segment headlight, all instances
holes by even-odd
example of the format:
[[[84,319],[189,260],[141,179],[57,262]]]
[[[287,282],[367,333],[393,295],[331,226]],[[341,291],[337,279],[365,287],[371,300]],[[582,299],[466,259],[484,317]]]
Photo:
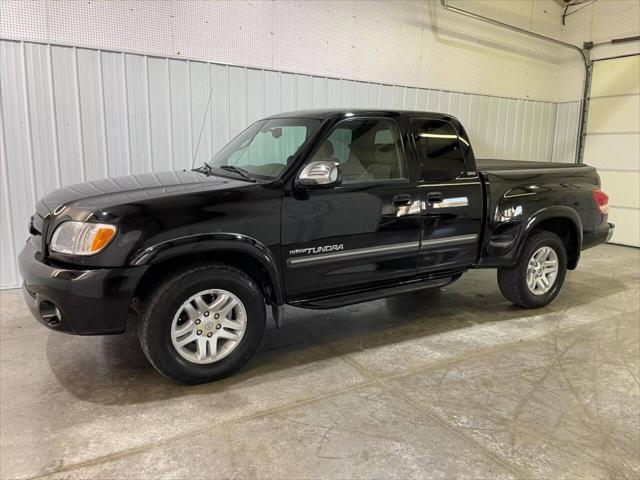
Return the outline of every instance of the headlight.
[[[90,223],[75,221],[67,221],[58,226],[53,235],[50,247],[52,251],[70,255],[92,255],[97,253],[104,249],[116,235],[117,229],[114,225],[98,223]]]

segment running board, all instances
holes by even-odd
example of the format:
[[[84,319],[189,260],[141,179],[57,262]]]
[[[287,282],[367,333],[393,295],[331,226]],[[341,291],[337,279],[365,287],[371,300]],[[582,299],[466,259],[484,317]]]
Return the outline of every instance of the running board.
[[[412,292],[427,289],[440,288],[455,282],[461,275],[461,273],[454,274],[442,277],[410,281],[386,287],[374,289],[368,289],[336,295],[296,300],[288,302],[290,305],[302,308],[313,309],[327,309],[340,307]]]

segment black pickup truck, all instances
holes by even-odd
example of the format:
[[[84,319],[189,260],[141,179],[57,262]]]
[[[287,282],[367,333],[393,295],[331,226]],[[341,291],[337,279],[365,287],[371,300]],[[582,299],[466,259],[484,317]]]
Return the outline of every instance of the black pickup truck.
[[[582,250],[607,241],[614,229],[607,221],[608,201],[594,167],[580,165],[476,159],[463,126],[452,116],[423,112],[355,110],[318,110],[277,114],[252,124],[205,164],[194,170],[143,174],[88,182],[54,191],[39,201],[30,224],[30,237],[19,258],[25,298],[35,318],[51,329],[80,335],[121,333],[126,329],[129,312],[140,315],[139,336],[144,353],[161,374],[184,383],[199,383],[227,376],[248,360],[259,344],[266,323],[266,306],[270,306],[276,324],[281,320],[284,304],[320,309],[337,307],[422,289],[438,288],[454,282],[469,268],[496,268],[499,288],[508,300],[524,308],[542,307],[552,301],[561,289],[567,269],[576,269]]]

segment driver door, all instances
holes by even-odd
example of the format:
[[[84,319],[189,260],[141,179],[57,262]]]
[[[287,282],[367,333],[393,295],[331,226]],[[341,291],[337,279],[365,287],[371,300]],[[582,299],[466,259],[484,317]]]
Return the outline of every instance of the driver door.
[[[342,184],[331,188],[310,188],[303,191],[296,189],[283,199],[282,242],[282,254],[287,296],[294,298],[319,296],[371,286],[402,277],[414,276],[416,272],[421,220],[420,194],[415,183],[409,179],[404,147],[396,121],[388,118],[359,118],[355,117],[338,123],[325,137],[308,161],[331,160],[340,163]]]

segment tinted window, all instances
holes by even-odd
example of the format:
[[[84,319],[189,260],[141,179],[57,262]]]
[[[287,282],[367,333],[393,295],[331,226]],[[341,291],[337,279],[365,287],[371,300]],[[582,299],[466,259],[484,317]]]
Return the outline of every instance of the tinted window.
[[[312,158],[311,161],[331,159],[340,163],[343,181],[376,180],[404,178],[405,174],[403,158],[398,133],[393,123],[387,120],[363,120],[348,120],[337,125]]]
[[[461,149],[459,137],[451,124],[437,120],[424,120],[414,119],[411,123],[421,165],[421,176],[424,181],[440,181],[453,179],[465,171],[464,155]]]

